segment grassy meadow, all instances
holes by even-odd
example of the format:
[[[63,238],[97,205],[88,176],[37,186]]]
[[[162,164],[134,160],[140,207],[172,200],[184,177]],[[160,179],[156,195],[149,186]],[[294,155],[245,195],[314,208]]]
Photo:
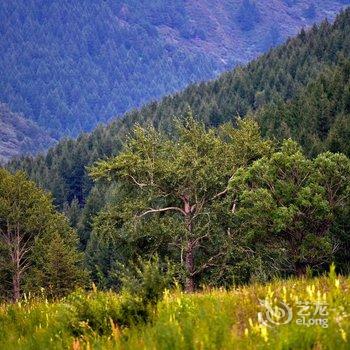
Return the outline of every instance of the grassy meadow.
[[[60,301],[49,302],[43,298],[27,298],[15,304],[5,304],[0,307],[0,349],[130,349],[284,349],[349,349],[350,325],[350,278],[331,275],[315,279],[292,279],[284,281],[277,280],[266,285],[257,284],[230,290],[206,290],[193,294],[186,294],[179,291],[165,291],[161,300],[155,305],[144,305],[143,301],[124,293],[100,292],[95,289],[88,293],[79,291]],[[286,314],[276,307],[281,307],[284,302],[292,311],[292,317],[289,321]],[[270,305],[273,311],[269,320],[266,314],[266,305]],[[323,319],[327,323],[318,323],[309,319]]]

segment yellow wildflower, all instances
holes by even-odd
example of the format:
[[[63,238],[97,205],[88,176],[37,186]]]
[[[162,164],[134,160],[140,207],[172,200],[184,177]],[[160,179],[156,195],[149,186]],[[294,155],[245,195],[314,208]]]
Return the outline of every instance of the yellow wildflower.
[[[260,326],[261,336],[266,343],[268,340],[268,336],[267,327],[264,325],[262,325]]]
[[[343,342],[347,342],[347,335],[345,331],[343,331],[345,330],[341,328],[340,330],[342,339],[345,341]]]

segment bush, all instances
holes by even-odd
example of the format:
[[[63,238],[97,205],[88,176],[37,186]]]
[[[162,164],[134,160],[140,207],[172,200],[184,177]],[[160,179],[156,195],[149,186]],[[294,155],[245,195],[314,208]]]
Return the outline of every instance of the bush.
[[[162,296],[165,289],[171,289],[174,285],[175,267],[169,262],[164,263],[159,260],[158,256],[154,256],[149,260],[145,260],[139,257],[135,264],[131,264],[127,269],[124,265],[121,278],[123,290],[142,301],[145,305],[149,304],[156,304]]]
[[[116,294],[109,292],[99,292],[95,291],[90,293],[86,293],[81,291],[77,291],[65,299],[65,302],[69,304],[74,311],[74,315],[71,320],[70,327],[72,335],[78,336],[95,333],[102,335],[110,334],[111,330],[111,320],[115,323],[119,323],[121,320],[120,313],[122,302],[121,298]]]

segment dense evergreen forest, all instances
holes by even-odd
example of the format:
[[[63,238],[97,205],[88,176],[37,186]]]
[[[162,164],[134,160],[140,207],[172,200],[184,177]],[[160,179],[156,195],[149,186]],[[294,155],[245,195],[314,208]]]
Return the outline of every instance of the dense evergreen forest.
[[[112,118],[152,100],[181,89],[190,83],[209,79],[239,63],[244,63],[280,43],[289,36],[296,34],[299,29],[327,17],[332,19],[348,0],[298,1],[275,0],[273,6],[267,6],[268,1],[237,0],[193,1],[176,0],[166,1],[115,0],[82,2],[78,1],[11,0],[0,2],[0,54],[0,101],[7,104],[13,112],[20,112],[57,139],[63,136],[76,136],[83,131],[90,131],[100,122],[107,122]]]
[[[141,6],[141,1],[129,1],[130,10],[123,1],[95,1],[89,2],[53,1],[19,1],[5,1],[0,3],[0,30],[2,34],[1,49],[3,53],[0,63],[1,71],[5,74],[1,77],[0,100],[6,102],[15,111],[19,111],[50,132],[57,138],[63,135],[75,136],[82,131],[90,130],[100,122],[105,122],[114,116],[122,113],[134,106],[138,106],[151,99],[182,88],[189,82],[212,77],[219,68],[214,60],[199,53],[191,53],[165,42],[158,33],[157,25],[171,25],[184,31],[189,31],[183,0],[168,2],[151,2],[152,6]]]
[[[191,85],[184,91],[164,98],[159,102],[153,102],[138,110],[134,110],[106,127],[99,126],[92,134],[83,134],[75,140],[67,140],[60,142],[58,146],[49,150],[46,156],[16,160],[9,164],[10,169],[23,169],[41,186],[53,193],[55,203],[61,207],[66,203],[70,203],[76,198],[80,204],[85,204],[93,183],[84,168],[99,159],[116,154],[120,149],[123,141],[136,122],[144,126],[149,123],[166,131],[171,131],[174,116],[182,117],[190,108],[196,118],[205,122],[206,125],[216,126],[228,121],[234,121],[237,117],[252,113],[260,122],[264,136],[283,137],[296,136],[304,147],[315,152],[325,149],[324,139],[332,137],[331,127],[335,128],[341,121],[340,114],[347,114],[348,75],[346,67],[350,52],[350,15],[348,10],[337,18],[333,26],[326,21],[307,32],[302,31],[300,35],[244,67],[225,73],[218,79],[210,82]],[[337,135],[343,144],[340,148],[333,147],[332,151],[346,151],[346,128],[342,128],[342,133]],[[322,102],[329,107],[324,108],[313,100],[318,98],[316,89],[327,89],[322,94]],[[330,86],[325,86],[324,80],[333,80],[338,87],[334,92]],[[304,90],[308,91],[310,103],[303,107]],[[278,111],[282,109],[290,109],[289,114],[283,115]],[[318,120],[319,108],[323,108],[323,119]],[[344,102],[337,105],[338,98]],[[316,122],[326,124],[315,126]],[[308,122],[313,124],[305,128]]]
[[[38,185],[52,192],[54,202],[68,218],[73,231],[62,221],[58,223],[68,232],[58,244],[51,236],[56,232],[47,232],[47,220],[65,220],[54,211],[51,200],[20,173],[13,175],[4,170],[0,175],[0,209],[4,211],[4,219],[20,203],[25,203],[26,192],[16,190],[16,175],[27,190],[44,197],[49,216],[40,223],[39,239],[33,239],[34,233],[28,234],[40,209],[34,200],[29,206],[28,225],[23,228],[25,239],[20,239],[22,231],[17,216],[13,216],[10,226],[0,221],[5,251],[14,246],[11,242],[33,242],[30,250],[25,243],[26,262],[44,251],[52,252],[48,257],[43,253],[42,259],[57,262],[56,251],[62,252],[65,270],[48,286],[56,286],[57,293],[65,294],[62,275],[69,274],[78,286],[88,280],[81,264],[82,254],[91,279],[99,288],[119,289],[126,285],[152,297],[155,285],[164,286],[175,278],[189,293],[202,285],[229,286],[256,281],[267,281],[275,277],[323,273],[333,260],[341,272],[348,273],[350,253],[349,241],[350,175],[349,143],[350,83],[350,8],[339,15],[334,24],[323,22],[245,66],[224,74],[217,80],[190,86],[184,91],[133,111],[106,127],[99,127],[91,134],[83,134],[76,140],[64,140],[46,154],[35,158],[27,157],[8,163],[9,171],[22,170]],[[48,267],[47,275],[40,274],[32,261],[23,272],[22,292],[28,286],[51,280],[52,270]],[[64,255],[66,244],[73,245],[75,230],[79,238],[73,261]],[[17,298],[18,284],[14,278],[5,292]],[[5,280],[11,273],[7,268],[17,260],[5,261],[1,270]],[[40,237],[47,244],[57,244],[61,249],[40,247]],[[8,186],[24,197],[17,199],[5,190]],[[20,263],[13,269],[18,274],[22,267]]]

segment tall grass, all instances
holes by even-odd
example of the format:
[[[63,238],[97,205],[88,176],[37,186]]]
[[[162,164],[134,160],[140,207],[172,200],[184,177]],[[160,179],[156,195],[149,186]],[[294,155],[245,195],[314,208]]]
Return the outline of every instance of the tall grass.
[[[90,293],[77,292],[60,301],[50,303],[44,300],[24,300],[16,304],[8,304],[0,306],[0,349],[126,349],[275,349],[349,349],[350,325],[350,278],[338,277],[333,274],[316,279],[293,279],[285,281],[278,280],[266,285],[257,284],[228,291],[220,290],[207,290],[194,294],[185,294],[180,291],[165,292],[162,300],[153,306],[143,304],[141,300],[133,299],[128,295],[94,291]],[[311,305],[309,311],[315,312],[316,304],[325,306],[315,315],[306,316],[306,321],[312,318],[321,318],[326,319],[328,327],[323,324],[306,326],[297,324],[301,307],[300,302],[307,302]],[[293,316],[290,322],[286,324],[282,314],[273,313],[272,323],[266,319],[266,307],[260,303],[270,304],[273,310],[278,311],[275,307],[283,302],[292,309]]]

